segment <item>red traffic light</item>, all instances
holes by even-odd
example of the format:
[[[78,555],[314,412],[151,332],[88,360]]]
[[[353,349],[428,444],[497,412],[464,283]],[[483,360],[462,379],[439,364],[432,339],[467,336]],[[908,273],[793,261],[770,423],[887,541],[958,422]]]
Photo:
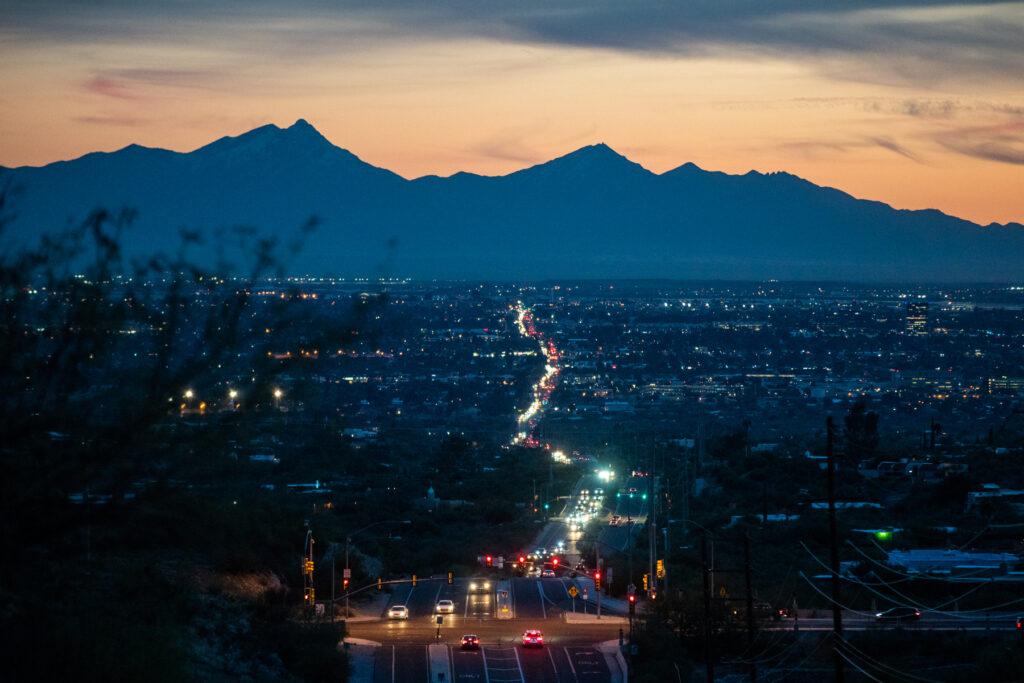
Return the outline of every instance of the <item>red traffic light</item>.
[[[351,579],[345,578],[343,580],[343,588],[347,590],[348,587]]]
[[[632,604],[636,602],[636,595],[631,593],[628,597],[628,601]]]
[[[520,564],[525,564],[526,560],[525,556],[521,555],[518,558],[519,565]]]
[[[552,563],[554,567],[557,567],[559,563],[559,559],[557,557],[553,557],[555,558],[552,558]]]
[[[491,555],[487,555],[486,557],[485,555],[485,563],[489,566],[491,566],[493,562],[493,558]]]

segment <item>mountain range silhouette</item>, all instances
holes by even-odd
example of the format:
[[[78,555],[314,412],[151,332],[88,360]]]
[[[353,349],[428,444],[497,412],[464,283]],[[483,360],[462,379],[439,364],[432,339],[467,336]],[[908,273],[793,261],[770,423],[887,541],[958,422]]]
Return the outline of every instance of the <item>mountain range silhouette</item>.
[[[284,265],[289,274],[338,275],[348,277],[407,276],[422,278],[503,280],[599,278],[778,279],[875,281],[998,282],[1024,280],[1024,226],[1016,223],[983,226],[933,210],[901,210],[814,184],[786,172],[733,175],[703,170],[690,162],[657,175],[602,144],[587,146],[559,158],[498,177],[464,173],[408,179],[370,164],[328,140],[303,119],[287,128],[268,124],[235,137],[224,137],[188,153],[132,145],[111,153],[98,152],[40,167],[0,168],[0,185],[14,189],[14,220],[2,238],[5,250],[70,224],[97,208],[136,208],[139,217],[125,237],[125,250],[132,255],[175,251],[184,228],[215,239],[226,228],[244,225],[287,242],[310,215],[320,218],[320,226]]]

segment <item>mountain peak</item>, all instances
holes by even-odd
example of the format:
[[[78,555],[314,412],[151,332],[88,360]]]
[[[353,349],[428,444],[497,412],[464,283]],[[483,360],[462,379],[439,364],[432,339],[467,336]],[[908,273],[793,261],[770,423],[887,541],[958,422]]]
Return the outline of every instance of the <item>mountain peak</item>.
[[[564,174],[570,177],[586,178],[626,174],[639,174],[652,175],[648,170],[617,152],[603,142],[585,146],[547,162],[524,169],[511,175],[547,176],[553,174]]]
[[[272,148],[282,145],[300,149],[306,152],[320,152],[330,149],[338,149],[307,121],[301,118],[285,129],[271,123],[259,126],[236,136],[225,136],[194,151],[202,157],[212,153],[252,153],[258,150]]]

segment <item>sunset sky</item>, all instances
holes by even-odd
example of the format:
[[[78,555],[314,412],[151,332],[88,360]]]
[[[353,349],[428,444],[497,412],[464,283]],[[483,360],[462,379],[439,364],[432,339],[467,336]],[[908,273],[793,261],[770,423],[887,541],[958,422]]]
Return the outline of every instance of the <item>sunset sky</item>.
[[[136,0],[0,0],[0,166],[37,165],[134,143],[183,150],[269,122],[286,125],[305,117],[334,143],[407,177],[455,172],[506,173],[600,140],[657,173],[690,161],[704,168],[731,172],[787,170],[810,180],[905,208],[933,207],[980,222],[1024,221],[1024,3],[964,4],[907,0],[850,3],[845,10],[819,0],[660,2],[460,2],[456,0],[359,2],[238,0],[212,2]]]

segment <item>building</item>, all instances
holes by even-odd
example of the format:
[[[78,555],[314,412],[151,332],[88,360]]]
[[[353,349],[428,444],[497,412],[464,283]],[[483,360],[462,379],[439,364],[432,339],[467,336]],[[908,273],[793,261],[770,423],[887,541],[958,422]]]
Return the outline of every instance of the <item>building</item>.
[[[909,334],[920,335],[927,334],[928,316],[929,306],[927,302],[912,302],[907,304],[905,320],[906,322],[906,330]]]
[[[888,553],[888,564],[902,568],[911,573],[971,574],[978,575],[984,573],[991,575],[1004,574],[1021,561],[1019,556],[1011,553],[968,552],[956,550],[934,549],[911,549],[909,550],[895,550]]]

